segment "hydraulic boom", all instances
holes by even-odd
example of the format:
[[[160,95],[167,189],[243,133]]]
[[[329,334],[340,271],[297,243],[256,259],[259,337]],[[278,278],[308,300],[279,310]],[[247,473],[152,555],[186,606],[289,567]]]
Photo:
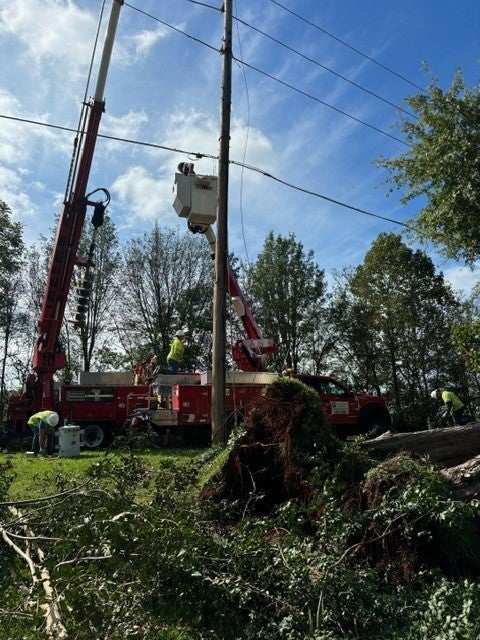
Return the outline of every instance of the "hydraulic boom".
[[[75,264],[86,267],[86,272],[81,293],[85,304],[91,282],[91,274],[93,245],[87,259],[80,259],[77,255],[88,205],[95,208],[92,220],[95,230],[103,221],[103,214],[109,199],[108,191],[101,189],[106,197],[103,201],[93,201],[89,199],[97,190],[87,194],[87,188],[101,117],[105,107],[103,93],[120,11],[124,0],[113,0],[105,42],[94,96],[84,107],[81,129],[76,140],[74,155],[72,159],[72,177],[67,186],[66,196],[58,223],[38,325],[38,335],[32,359],[32,367],[36,376],[33,409],[53,407],[54,395],[53,377],[55,372],[65,367],[66,359],[59,340]],[[84,304],[77,314],[76,323],[80,324]]]

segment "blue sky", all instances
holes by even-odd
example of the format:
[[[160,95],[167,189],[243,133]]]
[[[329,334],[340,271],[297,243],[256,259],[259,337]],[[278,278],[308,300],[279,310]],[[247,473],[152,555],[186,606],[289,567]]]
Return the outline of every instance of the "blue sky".
[[[234,0],[234,56],[246,64],[234,61],[230,159],[255,166],[283,181],[402,223],[416,213],[422,203],[400,206],[399,193],[387,198],[383,172],[372,164],[379,156],[394,157],[406,151],[394,126],[399,119],[394,105],[405,108],[404,98],[418,92],[430,82],[422,67],[425,62],[444,90],[450,85],[456,68],[462,69],[468,87],[478,84],[480,49],[480,3],[476,0],[406,0],[402,2],[370,0]],[[220,123],[221,43],[223,24],[220,2],[193,2],[189,0],[130,0],[122,9],[105,93],[106,109],[99,128],[102,134],[216,157]],[[108,0],[89,89],[87,79],[102,0],[0,0],[0,115],[76,128],[84,95],[93,93],[104,30],[111,6]],[[229,210],[229,247],[243,260],[254,260],[269,230],[285,236],[293,232],[329,276],[334,270],[360,264],[378,233],[403,230],[398,225],[343,208],[236,165],[230,171]],[[0,196],[24,225],[26,242],[34,242],[40,233],[49,234],[62,201],[72,151],[73,133],[0,118]],[[112,193],[109,212],[123,239],[142,232],[156,221],[164,228],[186,225],[172,210],[172,186],[176,164],[192,159],[186,154],[148,146],[99,139],[88,188],[105,187]],[[456,290],[469,290],[480,274],[442,259],[433,251],[430,255]],[[197,173],[217,174],[216,161],[206,158],[195,161]]]

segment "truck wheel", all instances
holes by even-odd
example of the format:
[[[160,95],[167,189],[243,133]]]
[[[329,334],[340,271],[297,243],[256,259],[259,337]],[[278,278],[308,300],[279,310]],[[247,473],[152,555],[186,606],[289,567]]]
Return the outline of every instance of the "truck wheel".
[[[372,439],[377,437],[381,435],[389,430],[391,426],[390,421],[387,419],[378,418],[380,419],[374,419],[367,425],[367,429],[365,433],[367,439]]]
[[[97,425],[89,425],[83,428],[83,437],[82,441],[85,448],[91,449],[95,449],[107,446],[110,442],[110,433],[105,426]]]
[[[358,417],[358,423],[359,429],[358,433],[363,434],[369,439],[377,437],[391,429],[392,425],[391,417],[385,407],[377,405],[368,405],[363,408]]]

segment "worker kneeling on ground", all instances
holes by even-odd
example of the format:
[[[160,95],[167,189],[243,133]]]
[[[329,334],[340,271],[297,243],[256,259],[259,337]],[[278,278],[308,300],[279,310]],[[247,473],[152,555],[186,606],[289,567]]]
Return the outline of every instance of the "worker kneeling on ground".
[[[43,410],[31,416],[27,423],[31,430],[33,435],[32,450],[35,454],[49,455],[54,453],[54,436],[55,428],[59,421],[59,414],[50,410]]]
[[[454,425],[458,426],[464,424],[464,417],[465,407],[463,402],[451,391],[439,389],[436,389],[431,392],[431,398],[438,400],[442,400],[446,409],[446,415],[452,419]]]

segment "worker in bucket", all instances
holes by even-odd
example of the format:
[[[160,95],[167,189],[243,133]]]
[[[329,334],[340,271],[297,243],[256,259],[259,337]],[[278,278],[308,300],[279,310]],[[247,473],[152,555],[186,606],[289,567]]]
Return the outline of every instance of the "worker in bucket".
[[[465,408],[464,404],[457,395],[452,392],[445,389],[436,389],[431,392],[431,397],[434,399],[443,401],[446,411],[446,415],[452,420],[454,425],[458,426],[464,424],[464,416]]]
[[[184,356],[184,343],[186,338],[186,334],[184,330],[181,329],[176,331],[174,339],[171,345],[170,350],[167,356],[167,368],[162,371],[162,373],[175,375],[179,372],[180,366]]]
[[[54,436],[55,428],[59,422],[59,415],[55,411],[47,410],[43,410],[32,415],[29,419],[27,423],[31,430],[33,435],[32,450],[34,454],[39,454],[46,455],[53,454],[54,450]]]

